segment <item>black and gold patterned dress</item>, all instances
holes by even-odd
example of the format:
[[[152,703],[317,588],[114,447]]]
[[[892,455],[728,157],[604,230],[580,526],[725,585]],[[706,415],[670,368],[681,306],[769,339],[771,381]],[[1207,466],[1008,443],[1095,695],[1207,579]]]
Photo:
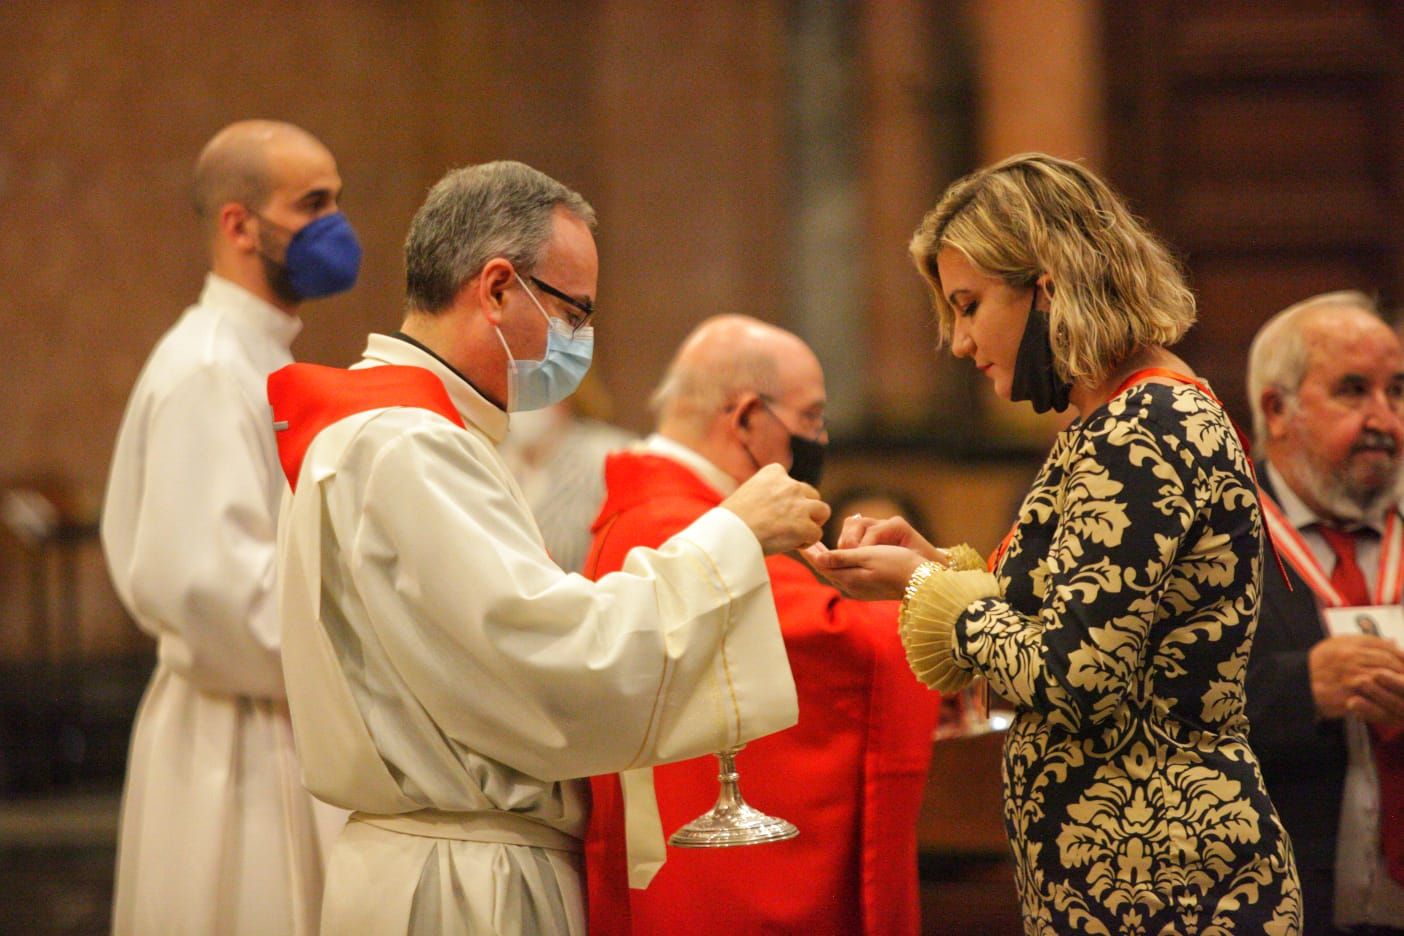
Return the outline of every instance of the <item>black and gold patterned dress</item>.
[[[1003,754],[1004,818],[1012,846],[1026,934],[1291,934],[1300,930],[1300,894],[1291,846],[1271,804],[1246,737],[1243,680],[1257,615],[1263,565],[1261,518],[1247,460],[1232,425],[1217,402],[1194,387],[1149,383],[1129,389],[1061,434],[1020,510],[1018,522],[992,578],[987,572],[937,572],[911,595],[911,615],[932,625],[942,600],[955,607],[950,662],[987,678],[993,690],[1018,707]]]

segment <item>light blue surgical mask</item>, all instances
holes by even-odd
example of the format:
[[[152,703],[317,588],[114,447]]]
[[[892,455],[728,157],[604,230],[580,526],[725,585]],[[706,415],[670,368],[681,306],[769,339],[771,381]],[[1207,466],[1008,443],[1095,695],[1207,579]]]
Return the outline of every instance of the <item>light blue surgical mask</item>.
[[[593,327],[587,325],[575,330],[566,321],[549,315],[526,283],[514,272],[518,282],[548,323],[546,351],[541,360],[516,360],[500,330],[496,329],[508,357],[508,413],[541,409],[562,401],[576,390],[591,365],[593,349]]]

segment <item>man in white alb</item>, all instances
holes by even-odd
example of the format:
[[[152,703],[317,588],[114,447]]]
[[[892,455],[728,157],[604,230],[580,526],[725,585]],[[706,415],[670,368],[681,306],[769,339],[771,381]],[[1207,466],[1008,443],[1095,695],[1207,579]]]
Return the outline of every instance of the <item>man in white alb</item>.
[[[371,335],[362,363],[348,371],[293,364],[268,380],[282,462],[295,488],[279,536],[285,675],[307,784],[319,797],[355,811],[332,851],[323,910],[324,933],[584,933],[579,854],[588,810],[587,775],[625,770],[632,882],[643,886],[663,857],[649,765],[707,753],[786,727],[797,719],[795,693],[762,556],[815,541],[828,511],[812,489],[772,465],[658,550],[637,550],[618,573],[595,582],[562,571],[549,557],[524,499],[494,447],[509,429],[509,412],[548,406],[570,394],[591,363],[597,266],[592,208],[576,193],[521,163],[499,162],[455,170],[433,187],[407,237],[408,312],[398,335]]]
[[[317,930],[325,851],[344,814],[314,801],[301,786],[280,667],[280,625],[273,592],[277,514],[284,487],[264,393],[267,374],[290,362],[301,302],[350,288],[357,273],[361,250],[337,203],[342,185],[332,153],[306,131],[285,123],[250,119],[223,128],[204,148],[195,167],[194,201],[212,259],[202,294],[157,344],[131,393],[116,444],[101,523],[102,542],[118,596],[142,629],[158,640],[158,663],[137,714],[129,757],[119,836],[113,922],[115,934],[217,933],[271,936]]]

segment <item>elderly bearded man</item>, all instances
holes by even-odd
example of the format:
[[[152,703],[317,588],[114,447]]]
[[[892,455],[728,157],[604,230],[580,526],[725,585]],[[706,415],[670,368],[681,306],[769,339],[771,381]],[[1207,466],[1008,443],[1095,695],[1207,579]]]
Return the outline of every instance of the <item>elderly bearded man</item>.
[[[1345,291],[1315,296],[1278,313],[1261,328],[1250,350],[1248,385],[1259,455],[1265,514],[1294,588],[1289,591],[1281,575],[1267,574],[1258,629],[1252,646],[1246,685],[1251,745],[1260,758],[1266,787],[1293,842],[1302,883],[1305,933],[1404,933],[1404,738],[1404,650],[1387,640],[1363,634],[1326,635],[1322,609],[1400,603],[1404,569],[1404,528],[1397,503],[1404,425],[1404,348],[1364,293]]]

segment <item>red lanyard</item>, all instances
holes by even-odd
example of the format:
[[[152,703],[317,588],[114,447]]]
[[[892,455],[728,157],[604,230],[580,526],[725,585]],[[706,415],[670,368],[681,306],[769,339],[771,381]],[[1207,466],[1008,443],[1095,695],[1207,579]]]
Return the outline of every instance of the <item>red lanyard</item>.
[[[1135,371],[1124,380],[1111,395],[1109,399],[1113,399],[1143,380],[1152,377],[1162,377],[1195,387],[1212,400],[1222,409],[1236,433],[1244,450],[1250,474],[1259,493],[1260,503],[1269,500],[1257,481],[1256,474],[1251,458],[1246,457],[1251,450],[1249,440],[1228,414],[1226,409],[1207,384],[1181,373],[1166,368],[1152,367]],[[988,560],[988,570],[993,572],[1007,549],[1018,527],[1018,518]],[[1273,553],[1288,590],[1292,589],[1274,539],[1272,526],[1268,523],[1268,544]]]
[[[1348,604],[1332,584],[1328,575],[1304,541],[1273,499],[1264,492],[1259,492],[1266,523],[1286,560],[1305,581],[1326,607],[1342,607]],[[1373,597],[1375,604],[1398,604],[1404,596],[1404,528],[1396,511],[1390,511],[1381,543],[1379,566]]]

